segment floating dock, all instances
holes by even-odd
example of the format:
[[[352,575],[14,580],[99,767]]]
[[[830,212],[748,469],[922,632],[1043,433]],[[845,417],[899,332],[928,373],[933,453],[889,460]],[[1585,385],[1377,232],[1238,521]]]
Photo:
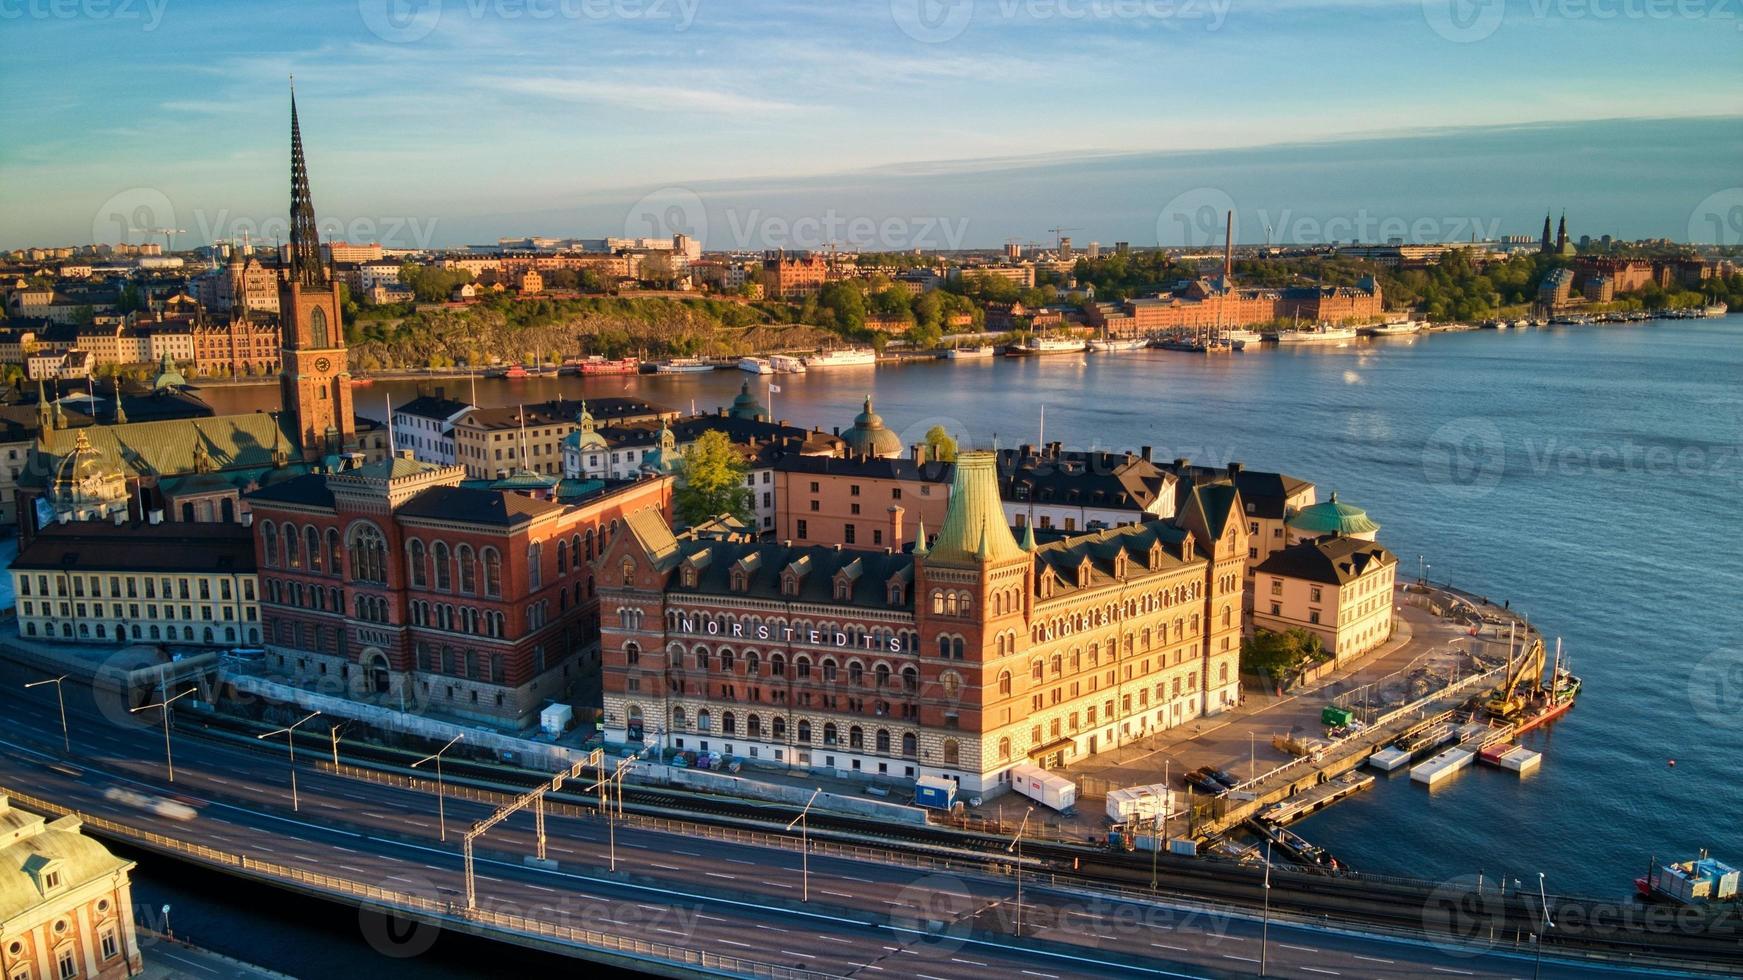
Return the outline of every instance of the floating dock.
[[[1541,753],[1510,743],[1502,742],[1485,747],[1479,754],[1480,761],[1514,772],[1522,776],[1535,770],[1541,764],[1542,758]]]
[[[1259,814],[1260,819],[1281,826],[1303,818],[1337,801],[1369,788],[1374,782],[1374,776],[1351,771],[1339,777],[1313,787],[1264,809]]]
[[[1472,765],[1476,757],[1476,752],[1457,747],[1446,749],[1411,769],[1411,779],[1431,787]]]
[[[1410,763],[1415,754],[1395,746],[1389,746],[1381,749],[1372,754],[1368,760],[1368,765],[1385,772],[1392,772]]]

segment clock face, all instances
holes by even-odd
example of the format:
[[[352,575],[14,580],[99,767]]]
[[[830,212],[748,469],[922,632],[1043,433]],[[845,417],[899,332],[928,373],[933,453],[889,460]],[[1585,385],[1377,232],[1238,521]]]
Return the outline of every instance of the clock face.
[[[319,357],[314,362],[314,367],[317,372],[325,372],[331,369],[331,363],[329,359],[325,357]]]

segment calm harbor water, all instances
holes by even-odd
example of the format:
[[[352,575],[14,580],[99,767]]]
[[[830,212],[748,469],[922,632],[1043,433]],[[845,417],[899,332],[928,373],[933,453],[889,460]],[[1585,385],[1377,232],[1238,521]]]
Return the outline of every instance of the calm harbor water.
[[[1723,320],[1445,334],[1321,349],[1268,349],[1212,359],[1162,352],[854,368],[775,378],[774,414],[799,424],[847,427],[866,394],[908,444],[940,422],[971,444],[1035,442],[1044,439],[1122,449],[1150,445],[1158,456],[1287,471],[1367,508],[1410,576],[1424,555],[1430,577],[1511,602],[1564,645],[1586,686],[1576,710],[1526,743],[1546,752],[1541,771],[1525,779],[1479,767],[1431,794],[1404,778],[1389,780],[1300,824],[1299,831],[1361,870],[1438,879],[1480,872],[1526,879],[1544,871],[1550,891],[1625,898],[1650,857],[1685,857],[1706,846],[1734,863],[1743,859],[1736,815],[1743,811],[1743,605],[1743,562],[1736,557],[1737,503],[1743,484],[1743,316]],[[635,394],[682,409],[726,406],[748,374],[717,372],[702,376],[477,381],[477,398],[487,406],[568,397]],[[229,934],[252,936],[240,953],[296,970],[294,933],[256,939],[239,924]],[[386,397],[399,404],[416,393],[410,382],[357,389],[358,412],[383,418]],[[206,393],[221,410],[252,410],[275,389],[218,388]],[[463,379],[443,382],[455,396],[469,394]]]

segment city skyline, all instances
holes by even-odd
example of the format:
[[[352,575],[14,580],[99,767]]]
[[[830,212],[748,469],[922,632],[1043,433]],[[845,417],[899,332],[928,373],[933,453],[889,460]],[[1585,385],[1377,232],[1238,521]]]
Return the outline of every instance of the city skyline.
[[[1722,74],[1725,8],[1694,16],[1593,17],[1556,4],[1509,7],[1497,23],[1441,20],[1434,3],[1211,6],[1081,6],[1007,2],[929,7],[943,19],[914,21],[903,1],[838,11],[775,3],[732,14],[675,0],[668,4],[339,4],[275,15],[195,3],[131,6],[67,21],[22,5],[3,44],[13,99],[0,113],[9,132],[27,134],[0,151],[6,207],[0,247],[86,243],[106,228],[105,207],[130,192],[153,194],[186,248],[283,219],[269,171],[279,143],[286,76],[320,112],[315,194],[329,223],[400,247],[451,246],[515,235],[600,236],[660,230],[675,195],[704,215],[706,248],[824,247],[826,230],[855,219],[879,226],[862,248],[996,246],[1011,238],[1051,245],[1050,227],[1072,225],[1077,241],[1197,244],[1170,211],[1232,202],[1244,242],[1356,235],[1366,220],[1394,219],[1456,239],[1460,220],[1482,233],[1529,234],[1546,206],[1578,215],[1576,234],[1698,239],[1711,198],[1736,184],[1722,164],[1743,149]],[[1301,57],[1355,40],[1364,46],[1357,58]],[[846,53],[829,41],[846,33],[857,43]]]

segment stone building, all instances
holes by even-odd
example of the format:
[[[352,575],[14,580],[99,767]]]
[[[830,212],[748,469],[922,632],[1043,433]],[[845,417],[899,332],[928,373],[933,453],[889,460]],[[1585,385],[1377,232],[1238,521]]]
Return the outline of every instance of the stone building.
[[[906,550],[862,551],[694,534],[677,537],[653,511],[632,514],[599,562],[606,739],[757,758],[790,766],[902,779],[939,774],[978,794],[1000,791],[1017,763],[1065,764],[1229,707],[1238,701],[1241,568],[1248,550],[1238,491],[1230,484],[1196,485],[1176,517],[1039,542],[1031,525],[1020,543],[1006,522],[993,452],[960,455],[938,535]]]
[[[81,819],[70,815],[51,820],[13,807],[7,798],[0,795],[0,975],[9,980],[113,980],[133,976],[144,968],[133,916],[130,873],[136,864],[111,854],[104,846],[81,832]]]
[[[551,481],[524,480],[528,493],[463,484],[465,469],[417,461],[407,451],[397,457],[331,474],[311,474],[275,483],[250,495],[260,580],[263,632],[268,668],[303,683],[329,683],[348,696],[394,707],[417,707],[511,728],[533,725],[544,704],[567,698],[588,667],[599,635],[592,562],[624,515],[635,510],[670,511],[670,479],[595,486],[575,499],[551,500]]]

